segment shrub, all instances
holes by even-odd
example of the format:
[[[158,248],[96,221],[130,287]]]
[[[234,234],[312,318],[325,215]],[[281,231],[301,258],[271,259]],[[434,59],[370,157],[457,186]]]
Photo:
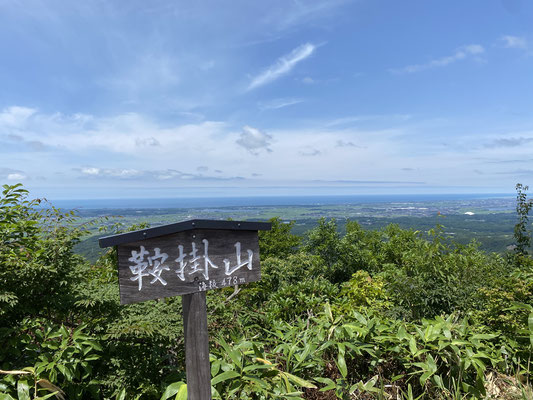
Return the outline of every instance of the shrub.
[[[72,253],[72,248],[77,242],[83,231],[72,226],[75,217],[72,212],[64,213],[52,206],[42,207],[42,200],[27,200],[28,192],[19,184],[12,186],[4,185],[0,201],[0,284],[0,314],[4,323],[19,320],[26,316],[51,315],[55,313],[67,314],[73,302],[71,295],[73,282],[77,279],[77,264],[83,264],[82,258]]]
[[[357,271],[349,281],[343,284],[339,298],[335,304],[339,313],[347,313],[353,310],[359,310],[369,308],[376,310],[385,310],[390,308],[391,304],[388,300],[389,296],[385,288],[386,285],[384,280],[381,276],[377,276],[373,279],[367,271]]]
[[[285,224],[280,218],[276,217],[269,220],[272,225],[271,231],[259,231],[259,244],[261,257],[264,259],[271,257],[285,257],[296,252],[301,242],[301,238],[298,236],[291,233],[291,231],[294,225],[294,221]]]

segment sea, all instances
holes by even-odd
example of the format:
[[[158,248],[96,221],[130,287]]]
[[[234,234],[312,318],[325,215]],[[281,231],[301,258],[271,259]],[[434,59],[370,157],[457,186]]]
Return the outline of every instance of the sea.
[[[514,198],[515,195],[506,193],[494,193],[492,194],[394,194],[388,195],[382,194],[376,195],[302,196],[262,196],[240,197],[210,197],[188,198],[147,198],[115,199],[87,199],[65,200],[52,200],[51,203],[56,207],[64,209],[142,209],[218,207],[242,207],[265,206],[315,206],[353,204],[388,203],[432,202],[447,201],[461,201],[491,199],[501,199]]]

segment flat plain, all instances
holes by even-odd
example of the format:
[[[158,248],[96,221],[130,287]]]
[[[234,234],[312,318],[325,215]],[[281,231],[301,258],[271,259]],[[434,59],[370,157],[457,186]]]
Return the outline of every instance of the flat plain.
[[[83,224],[88,227],[90,233],[76,246],[76,251],[91,260],[96,259],[101,252],[97,244],[97,238],[114,233],[118,229],[126,229],[134,225],[145,224],[151,227],[192,219],[243,220],[266,221],[277,216],[285,222],[294,221],[293,233],[303,235],[315,226],[320,218],[335,219],[342,235],[346,220],[356,221],[366,229],[381,229],[390,224],[397,224],[403,228],[425,232],[439,225],[443,233],[448,239],[461,244],[476,240],[482,249],[491,252],[504,252],[513,242],[513,229],[516,222],[514,197],[496,197],[458,200],[426,201],[388,201],[362,203],[326,204],[321,203],[300,205],[272,205],[170,208],[81,208],[76,210]]]

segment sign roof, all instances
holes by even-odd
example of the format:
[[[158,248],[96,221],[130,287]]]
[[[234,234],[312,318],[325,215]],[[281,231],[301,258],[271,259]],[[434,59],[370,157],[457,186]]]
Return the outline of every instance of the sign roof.
[[[243,231],[271,230],[271,223],[260,222],[240,221],[209,220],[195,219],[176,223],[119,234],[103,237],[99,239],[99,246],[102,248],[163,236],[179,232],[196,229],[217,229]]]

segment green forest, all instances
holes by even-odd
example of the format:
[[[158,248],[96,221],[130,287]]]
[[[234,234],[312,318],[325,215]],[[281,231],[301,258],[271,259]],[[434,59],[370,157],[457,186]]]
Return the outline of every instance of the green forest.
[[[292,224],[273,217],[272,230],[259,233],[262,281],[207,292],[212,395],[216,399],[533,399],[531,380],[533,345],[533,264],[529,215],[533,202],[527,196],[527,186],[517,185],[515,247],[502,254],[481,250],[478,243],[458,244],[448,237],[443,226],[437,225],[428,232],[391,225],[375,230],[365,229],[355,221],[342,222],[342,228],[335,219],[320,219],[315,227],[301,236],[292,233]],[[39,199],[34,199],[22,185],[3,186],[0,204],[0,399],[187,399],[181,302],[180,296],[124,306],[120,306],[115,249],[111,249],[92,263],[72,250],[100,221],[82,225],[76,213],[63,211]],[[119,233],[123,228],[118,226],[105,234]]]

